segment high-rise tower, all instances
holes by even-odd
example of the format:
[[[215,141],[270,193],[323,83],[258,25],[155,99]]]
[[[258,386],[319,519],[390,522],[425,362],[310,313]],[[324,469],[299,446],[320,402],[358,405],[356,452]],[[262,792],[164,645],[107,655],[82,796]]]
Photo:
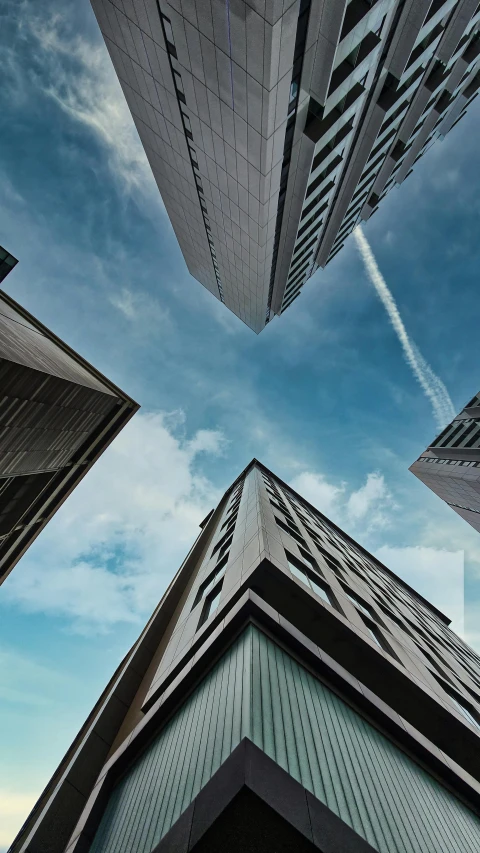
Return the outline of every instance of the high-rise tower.
[[[479,6],[475,0],[231,0],[91,0],[95,13],[190,273],[257,333],[295,300],[307,278],[333,258],[357,223],[369,218],[388,191],[406,178],[415,162],[463,116],[480,83]]]
[[[448,628],[448,619],[254,459],[203,522],[201,532],[140,637],[120,665],[10,849],[12,853],[151,853],[297,851],[408,853],[478,853],[480,834],[480,658]]]
[[[137,410],[138,405],[4,292],[0,290],[0,584],[4,581],[19,559],[56,511],[118,433]],[[17,261],[5,252],[5,263],[10,270]],[[0,247],[0,277],[2,251]]]
[[[409,470],[442,499],[476,530],[480,533],[480,393],[475,396],[411,466]]]

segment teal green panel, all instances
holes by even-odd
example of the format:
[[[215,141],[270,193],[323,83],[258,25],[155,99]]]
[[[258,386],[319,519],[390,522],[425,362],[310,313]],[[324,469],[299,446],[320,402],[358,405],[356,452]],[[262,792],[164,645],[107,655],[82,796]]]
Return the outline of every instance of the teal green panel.
[[[424,770],[261,632],[255,630],[252,635],[253,685],[252,741],[378,850],[382,853],[437,853],[446,849],[451,853],[477,853],[480,849],[480,819]]]
[[[249,677],[251,666],[251,632],[245,632],[223,657],[117,785],[112,794],[91,848],[91,853],[148,853],[159,841],[237,745],[250,732]]]
[[[450,853],[479,853],[480,820],[445,788],[260,631],[251,627],[234,643],[113,790],[90,853],[149,853],[242,739],[246,736],[369,842],[380,853],[436,853],[448,849]]]

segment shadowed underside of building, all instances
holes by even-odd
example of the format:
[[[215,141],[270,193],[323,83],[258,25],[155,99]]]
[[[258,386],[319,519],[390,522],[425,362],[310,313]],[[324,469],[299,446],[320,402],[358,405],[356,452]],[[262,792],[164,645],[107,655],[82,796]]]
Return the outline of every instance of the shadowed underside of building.
[[[480,393],[475,396],[411,466],[409,470],[416,476],[476,530],[480,533]]]
[[[140,637],[120,665],[10,849],[12,853],[131,853],[186,853],[190,851],[292,851],[421,853],[478,853],[480,830],[480,669],[478,656],[449,629],[447,618],[254,459],[201,525],[201,532]]]

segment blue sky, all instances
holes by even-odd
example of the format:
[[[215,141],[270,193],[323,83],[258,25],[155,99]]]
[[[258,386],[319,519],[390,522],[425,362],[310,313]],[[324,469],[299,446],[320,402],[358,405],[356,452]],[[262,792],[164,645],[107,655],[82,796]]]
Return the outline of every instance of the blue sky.
[[[444,610],[462,627],[462,550],[465,554],[465,635],[480,648],[480,544],[476,533],[408,472],[408,467],[438,431],[428,401],[403,358],[401,348],[351,240],[325,271],[318,272],[292,307],[257,337],[188,274],[87,0],[47,0],[43,3],[5,1],[0,34],[5,77],[0,93],[3,131],[0,142],[0,243],[21,260],[5,284],[5,290],[139,402],[142,408],[41,535],[0,590],[0,797],[4,795],[0,851],[6,848],[119,661],[136,636],[198,532],[198,523],[251,458],[256,456]],[[479,390],[478,328],[479,109],[475,101],[468,116],[424,157],[403,186],[392,192],[364,230],[413,340],[447,387],[457,411]]]

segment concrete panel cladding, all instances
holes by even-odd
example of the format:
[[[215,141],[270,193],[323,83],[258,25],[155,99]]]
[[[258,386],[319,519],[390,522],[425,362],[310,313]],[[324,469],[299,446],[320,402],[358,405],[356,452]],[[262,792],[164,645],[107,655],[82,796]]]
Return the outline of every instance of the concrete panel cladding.
[[[251,461],[201,524],[201,532],[138,639],[119,666],[12,845],[10,853],[154,853],[161,853],[187,832],[181,853],[194,852],[212,798],[217,809],[219,792],[236,766],[233,799],[242,787],[277,807],[277,815],[286,819],[284,802],[303,802],[305,819],[289,821],[321,852],[438,853],[478,853],[480,801],[480,659],[449,627],[448,618],[255,459]],[[227,801],[212,833],[227,849]],[[326,818],[331,846],[316,842],[314,828]],[[267,839],[276,822],[266,821],[258,830]],[[253,766],[246,757],[253,749],[260,758]],[[471,420],[477,407],[472,403],[467,412]],[[239,831],[238,845],[249,842]]]
[[[355,225],[373,214],[379,201],[409,173],[404,155],[415,161],[462,116],[464,108],[477,89],[479,5],[473,0],[296,0],[257,2],[246,0],[203,0],[197,3],[166,0],[90,0],[190,273],[256,333],[294,302],[308,278],[335,257]],[[430,93],[423,113],[417,114],[416,92],[422,92],[429,81]],[[442,106],[424,140],[417,135],[438,105]],[[400,139],[406,150],[394,164],[390,155]],[[450,99],[441,99],[449,85]]]

